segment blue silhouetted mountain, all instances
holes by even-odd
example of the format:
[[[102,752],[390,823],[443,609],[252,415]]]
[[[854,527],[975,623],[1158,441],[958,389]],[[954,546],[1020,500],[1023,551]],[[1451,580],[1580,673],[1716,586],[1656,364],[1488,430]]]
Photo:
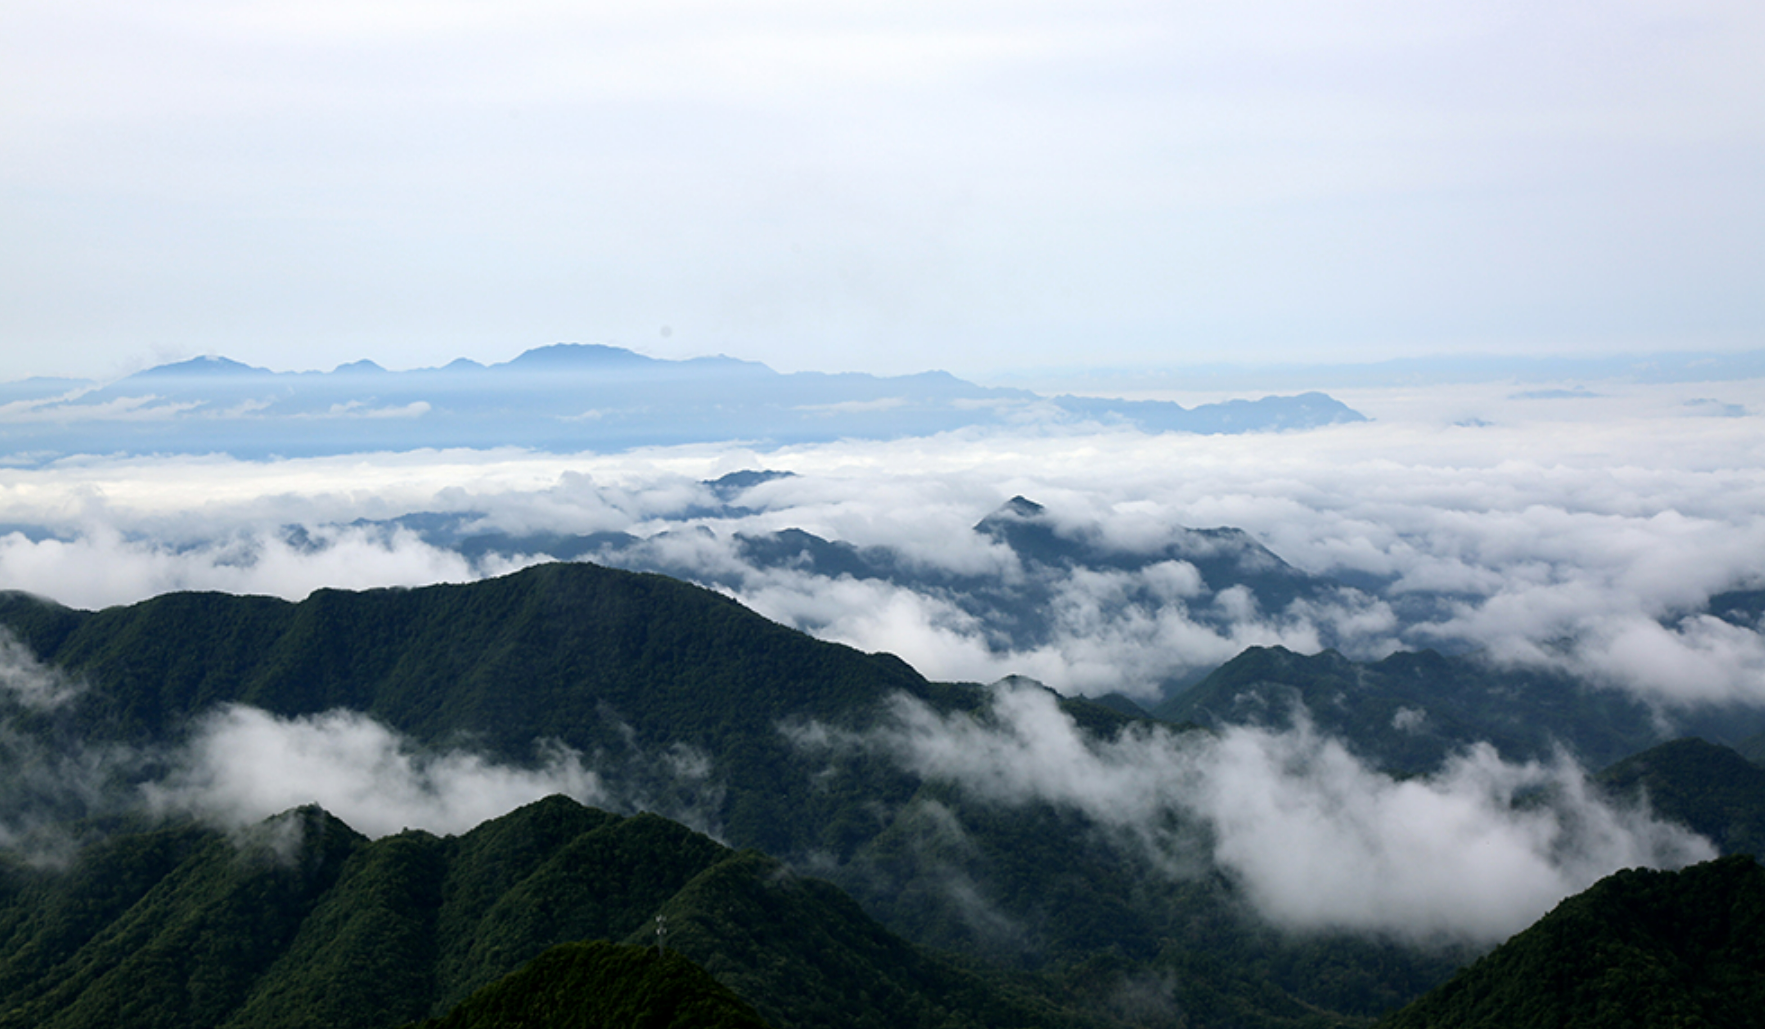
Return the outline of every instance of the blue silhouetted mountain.
[[[1187,408],[1172,403],[1041,396],[1022,390],[982,387],[939,371],[890,378],[864,374],[778,373],[761,364],[720,356],[678,361],[655,359],[610,346],[561,344],[528,351],[508,362],[487,366],[461,360],[442,367],[393,372],[363,360],[326,372],[277,372],[210,356],[149,369],[97,389],[64,397],[75,383],[32,380],[0,386],[0,401],[30,404],[30,418],[0,421],[0,449],[18,455],[223,452],[253,458],[429,448],[518,446],[558,452],[605,451],[632,447],[741,439],[773,444],[917,436],[975,426],[1099,423],[1162,431],[1219,433],[1292,429],[1363,419],[1361,415],[1319,393]]]

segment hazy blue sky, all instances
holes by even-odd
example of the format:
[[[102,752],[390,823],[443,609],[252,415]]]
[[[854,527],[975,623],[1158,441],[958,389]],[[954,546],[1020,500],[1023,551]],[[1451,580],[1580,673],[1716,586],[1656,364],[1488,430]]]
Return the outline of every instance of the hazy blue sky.
[[[396,369],[467,356],[490,363],[554,341],[612,342],[665,358],[724,352],[781,368],[901,372],[940,367],[971,376],[1038,366],[1373,359],[1411,353],[1591,353],[1759,348],[1765,325],[1765,7],[1744,0],[1104,3],[546,2],[9,0],[0,10],[0,380],[47,373],[105,376],[209,352],[282,369],[326,368],[364,356]]]

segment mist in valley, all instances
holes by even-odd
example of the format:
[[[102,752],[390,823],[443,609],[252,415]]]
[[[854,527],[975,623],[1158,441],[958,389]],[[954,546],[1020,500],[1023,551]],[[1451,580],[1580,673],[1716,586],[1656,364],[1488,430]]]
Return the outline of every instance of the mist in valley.
[[[303,598],[316,589],[404,588],[488,578],[555,558],[540,543],[704,583],[818,638],[899,655],[931,679],[987,683],[1022,675],[1070,696],[1124,694],[1150,707],[1252,645],[1363,659],[1429,646],[1503,666],[1554,670],[1647,704],[1663,724],[1709,705],[1765,706],[1765,642],[1759,623],[1711,608],[1711,598],[1765,584],[1764,452],[1753,416],[1709,417],[1677,387],[1630,386],[1622,399],[1530,398],[1496,388],[1381,391],[1354,398],[1373,420],[1296,432],[1211,436],[1074,426],[760,449],[727,443],[561,456],[520,451],[426,451],[251,462],[224,457],[77,458],[0,472],[9,529],[0,539],[0,582],[90,610],[184,589]],[[1407,940],[1497,941],[1610,870],[1637,864],[1673,867],[1714,855],[1709,842],[1599,794],[1572,756],[1521,762],[1472,745],[1418,779],[1381,768],[1298,713],[1289,725],[1245,725],[1203,738],[1154,727],[1093,739],[1052,708],[1049,693],[999,686],[982,723],[893,700],[889,725],[861,739],[784,724],[808,746],[862,748],[925,780],[955,782],[989,805],[1049,804],[1083,815],[1154,875],[1197,875],[1178,855],[1200,854],[1240,885],[1263,919],[1298,931],[1357,930]],[[304,803],[319,803],[370,836],[416,827],[449,834],[554,791],[616,810],[660,809],[716,834],[716,762],[657,742],[627,754],[583,754],[539,740],[528,766],[504,766],[471,746],[424,750],[361,713],[339,710],[290,720],[237,704],[207,712],[169,754],[74,749],[51,757],[36,741],[9,750],[12,776],[39,766],[81,767],[46,799],[194,816],[237,827]],[[4,680],[16,709],[39,712],[78,690],[9,640]],[[1296,585],[1284,596],[1205,578],[1197,566],[1226,546],[1243,574],[1273,569]],[[840,546],[860,575],[752,541],[800,539],[791,529]],[[1023,523],[1070,560],[1030,559],[1001,527]],[[36,817],[15,801],[7,831],[22,838]],[[1759,407],[1750,383],[1726,383],[1740,404]],[[676,781],[664,791],[613,787],[641,779]],[[97,804],[122,779],[132,792]],[[1189,530],[1241,528],[1242,539]]]

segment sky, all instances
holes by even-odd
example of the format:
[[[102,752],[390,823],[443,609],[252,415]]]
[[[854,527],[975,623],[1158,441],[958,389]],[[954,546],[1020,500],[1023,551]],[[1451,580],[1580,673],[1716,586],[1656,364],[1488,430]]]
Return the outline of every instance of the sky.
[[[905,373],[937,367],[980,380],[1051,369],[1377,360],[1403,355],[1725,352],[1758,348],[1765,317],[1755,278],[1765,248],[1765,9],[1739,0],[1472,2],[1183,2],[599,3],[374,0],[279,2],[10,0],[0,21],[0,381],[45,374],[106,379],[175,359],[212,353],[280,370],[324,369],[365,357],[393,369],[503,359],[554,341],[611,343],[669,359],[724,352],[781,369]]]

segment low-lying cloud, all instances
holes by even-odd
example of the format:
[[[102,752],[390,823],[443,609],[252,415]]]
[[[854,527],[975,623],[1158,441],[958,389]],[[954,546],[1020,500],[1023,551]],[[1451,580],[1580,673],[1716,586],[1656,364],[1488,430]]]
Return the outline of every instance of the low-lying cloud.
[[[49,711],[64,705],[79,693],[81,686],[59,669],[43,664],[32,650],[18,639],[9,628],[0,625],[0,700],[8,701],[28,711]]]
[[[614,720],[619,745],[586,755],[555,741],[536,740],[537,760],[525,765],[505,763],[468,747],[427,747],[366,714],[341,709],[289,718],[243,704],[226,704],[201,715],[178,743],[145,748],[88,739],[67,719],[44,718],[76,696],[81,687],[54,667],[42,664],[28,647],[0,629],[0,846],[36,864],[60,864],[79,849],[80,820],[138,813],[188,816],[228,830],[243,829],[290,809],[315,803],[365,835],[377,837],[412,828],[443,834],[459,833],[554,793],[616,812],[653,811],[716,836],[724,791],[712,759],[684,742],[650,748],[630,728]]]
[[[548,749],[539,768],[521,768],[498,764],[465,750],[425,752],[367,715],[342,710],[288,719],[244,705],[228,705],[205,716],[164,779],[144,785],[141,790],[150,811],[191,814],[227,827],[244,827],[294,807],[315,803],[371,838],[415,827],[443,834],[456,834],[542,797],[562,793],[586,804],[605,804],[608,798],[597,773],[585,767],[580,754],[556,744]]]
[[[1639,809],[1616,806],[1599,796],[1573,762],[1509,764],[1486,745],[1472,747],[1426,778],[1395,780],[1368,767],[1339,742],[1319,734],[1304,720],[1291,732],[1235,727],[1217,735],[1131,727],[1109,742],[1082,733],[1046,690],[1029,684],[995,684],[986,715],[941,714],[908,697],[896,697],[888,724],[862,736],[811,725],[788,730],[800,747],[860,747],[879,752],[926,779],[957,784],[976,799],[1009,806],[1045,803],[1080,812],[1168,875],[1190,875],[1198,848],[1237,882],[1251,905],[1269,921],[1294,930],[1358,930],[1415,942],[1495,942],[1525,927],[1559,901],[1621,867],[1677,867],[1716,856],[1710,843]]]
[[[643,539],[648,566],[717,586],[768,615],[827,638],[902,655],[931,678],[988,681],[1016,671],[1074,692],[1122,691],[1144,697],[1258,643],[1375,657],[1399,648],[1481,649],[1502,660],[1561,668],[1666,708],[1703,703],[1765,704],[1765,642],[1758,625],[1720,622],[1703,614],[1713,594],[1765,585],[1765,443],[1752,417],[1691,418],[1684,402],[1706,386],[1638,387],[1617,383],[1593,399],[1513,401],[1505,388],[1392,391],[1343,398],[1378,420],[1299,433],[1205,436],[1087,428],[966,431],[927,438],[759,449],[729,444],[562,456],[514,451],[438,451],[259,463],[217,458],[70,459],[45,468],[0,469],[0,527],[0,583],[86,608],[128,602],[177,588],[302,597],[312,589],[466,581],[546,558],[546,545],[467,559],[411,530],[356,523],[427,511],[465,518],[464,531],[512,535],[622,532]],[[1153,555],[1186,527],[1238,526],[1295,567],[1359,586],[1282,607],[1258,606],[1214,584],[1198,595],[1179,564],[1064,572],[1047,580],[1049,633],[1026,644],[924,583],[954,575],[1020,583],[1026,570],[1009,550],[971,527],[1014,494],[1041,502],[1061,534],[1125,554]],[[914,584],[745,562],[736,537],[792,529],[893,553]],[[724,495],[702,484],[731,471],[764,467],[797,473]],[[1734,383],[1730,401],[1761,410],[1765,384]]]
[[[279,526],[229,532],[219,537],[187,541],[126,536],[111,525],[101,523],[65,538],[32,539],[20,531],[0,536],[0,564],[8,587],[46,596],[73,607],[97,608],[177,591],[213,591],[301,598],[320,588],[360,589],[471,581],[485,574],[515,569],[514,561],[477,569],[458,554],[430,546],[408,531],[346,526],[313,526],[297,544]]]

